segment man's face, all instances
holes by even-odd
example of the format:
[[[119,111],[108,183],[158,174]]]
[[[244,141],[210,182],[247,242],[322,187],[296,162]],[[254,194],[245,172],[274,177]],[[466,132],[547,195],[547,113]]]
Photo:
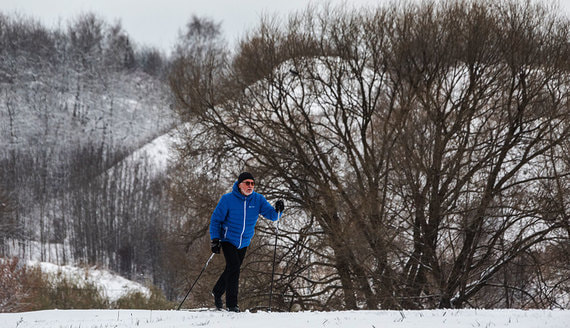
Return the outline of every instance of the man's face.
[[[252,194],[254,187],[254,180],[250,179],[245,179],[247,180],[242,181],[238,186],[242,194],[243,194],[246,196],[248,196]]]

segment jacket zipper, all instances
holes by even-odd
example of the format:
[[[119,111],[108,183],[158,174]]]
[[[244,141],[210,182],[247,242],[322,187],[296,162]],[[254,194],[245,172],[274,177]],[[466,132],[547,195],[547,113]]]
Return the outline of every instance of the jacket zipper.
[[[245,231],[246,217],[246,200],[244,200],[244,209],[243,224],[243,228],[240,237],[240,242],[238,248],[238,249],[241,248],[242,241],[243,235]]]

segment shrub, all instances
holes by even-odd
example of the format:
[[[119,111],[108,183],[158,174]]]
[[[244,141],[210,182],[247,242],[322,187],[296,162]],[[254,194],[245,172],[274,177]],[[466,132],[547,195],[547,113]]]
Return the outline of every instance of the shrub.
[[[0,312],[12,312],[29,311],[49,309],[75,309],[108,308],[110,303],[102,296],[102,294],[93,283],[87,283],[83,284],[68,278],[63,278],[55,280],[51,279],[50,275],[42,272],[39,267],[31,267],[21,264],[18,258],[0,259]]]
[[[173,309],[175,304],[167,300],[161,290],[155,287],[150,287],[150,297],[140,292],[132,292],[122,297],[115,302],[110,303],[103,292],[93,283],[81,281],[81,278],[57,277],[41,271],[40,267],[32,267],[21,264],[18,258],[6,259],[0,258],[0,312],[13,312],[32,311],[50,309],[105,309],[109,308],[124,309]]]
[[[63,278],[45,289],[48,302],[44,308],[73,309],[99,309],[108,308],[109,304],[108,300],[107,300],[93,283],[86,283],[82,284],[72,279]]]
[[[34,290],[32,286],[34,286],[40,275],[38,271],[21,265],[18,258],[6,259],[8,258],[0,258],[0,312],[14,312],[28,309],[27,308],[30,297],[34,294]]]
[[[151,293],[149,297],[140,292],[132,292],[122,297],[113,304],[113,307],[119,309],[152,309],[163,310],[170,309],[174,308],[174,304],[166,299],[164,295],[161,290],[155,287],[150,287]]]

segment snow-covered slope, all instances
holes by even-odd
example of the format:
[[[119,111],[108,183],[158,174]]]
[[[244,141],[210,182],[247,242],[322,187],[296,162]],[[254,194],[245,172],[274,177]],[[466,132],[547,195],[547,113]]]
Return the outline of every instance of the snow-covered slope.
[[[150,173],[153,175],[166,172],[169,163],[173,158],[174,148],[175,142],[178,141],[176,129],[173,129],[169,132],[161,135],[139,148],[123,161],[128,162],[132,161],[139,162],[146,161],[149,165]]]
[[[51,280],[55,280],[65,278],[75,282],[87,284],[88,283],[97,286],[98,290],[102,291],[109,301],[113,302],[131,292],[139,292],[146,296],[150,296],[150,290],[146,287],[136,282],[124,278],[107,270],[103,270],[95,268],[81,268],[73,266],[59,266],[51,263],[30,261],[27,265],[34,266],[39,266],[42,272],[48,274]],[[7,327],[1,324],[0,327]]]
[[[501,327],[526,328],[567,328],[570,321],[570,311],[554,310],[443,310],[421,311],[357,311],[323,312],[275,313],[260,312],[256,313],[244,313],[185,311],[114,310],[54,310],[22,313],[0,314],[0,327],[37,328],[85,327],[114,328],[145,328],[203,327],[242,328],[264,327],[279,328],[314,327],[387,328],[395,327],[402,328],[447,328],[480,327],[484,328]]]

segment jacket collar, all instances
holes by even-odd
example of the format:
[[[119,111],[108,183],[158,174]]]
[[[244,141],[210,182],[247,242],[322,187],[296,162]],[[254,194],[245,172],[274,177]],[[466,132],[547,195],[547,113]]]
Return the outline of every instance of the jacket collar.
[[[232,190],[232,194],[233,194],[241,200],[245,200],[249,197],[255,193],[255,190],[250,196],[246,196],[241,193],[238,186],[238,182],[236,181],[233,186]]]

